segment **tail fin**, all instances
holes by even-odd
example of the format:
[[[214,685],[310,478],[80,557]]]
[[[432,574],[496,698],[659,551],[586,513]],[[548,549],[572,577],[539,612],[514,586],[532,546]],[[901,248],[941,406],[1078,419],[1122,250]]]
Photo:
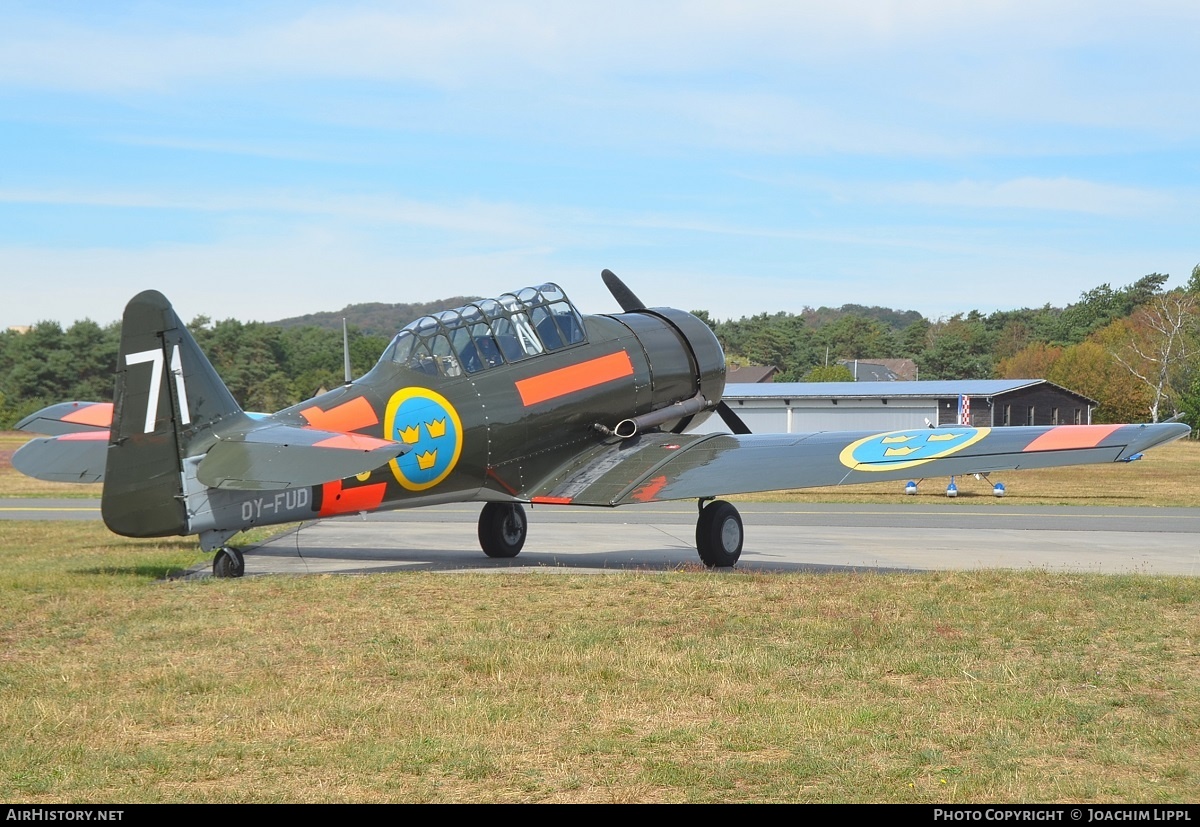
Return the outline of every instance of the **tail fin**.
[[[145,537],[187,534],[181,462],[192,442],[206,434],[217,421],[242,414],[240,408],[164,295],[154,290],[139,293],[128,303],[124,313],[116,377],[113,417],[106,460],[102,515],[107,526],[119,535]]]

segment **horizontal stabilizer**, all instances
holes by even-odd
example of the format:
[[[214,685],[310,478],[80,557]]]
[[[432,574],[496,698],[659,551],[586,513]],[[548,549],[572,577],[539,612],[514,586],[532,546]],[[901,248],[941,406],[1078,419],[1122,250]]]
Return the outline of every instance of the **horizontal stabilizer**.
[[[18,430],[49,435],[57,435],[82,432],[103,432],[107,437],[111,424],[114,404],[80,401],[56,403],[24,418],[14,426]]]
[[[95,483],[103,481],[108,443],[108,428],[102,431],[93,429],[86,431],[68,433],[58,436],[33,439],[17,450],[12,459],[13,468],[28,476],[50,482]]]
[[[411,445],[354,434],[340,433],[280,424],[272,424],[239,434],[222,437],[210,448],[197,468],[197,477],[203,484],[213,488],[241,490],[276,490],[317,485],[357,475],[380,467],[411,449]]]

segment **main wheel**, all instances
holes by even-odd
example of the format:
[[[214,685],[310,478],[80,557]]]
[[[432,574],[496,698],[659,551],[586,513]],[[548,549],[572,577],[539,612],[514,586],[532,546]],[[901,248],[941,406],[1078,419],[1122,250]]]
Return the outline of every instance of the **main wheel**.
[[[701,510],[696,529],[696,543],[700,558],[707,567],[731,567],[736,564],[741,554],[743,541],[743,525],[737,509],[730,503],[723,501],[712,501]]]
[[[497,503],[491,502],[485,504],[480,515],[478,526],[478,534],[481,547],[486,555],[493,558],[511,558],[517,556],[523,547],[527,533],[527,522],[523,507],[517,503]]]
[[[237,548],[225,546],[219,549],[213,561],[213,576],[220,578],[239,578],[243,576],[245,569],[244,556]]]

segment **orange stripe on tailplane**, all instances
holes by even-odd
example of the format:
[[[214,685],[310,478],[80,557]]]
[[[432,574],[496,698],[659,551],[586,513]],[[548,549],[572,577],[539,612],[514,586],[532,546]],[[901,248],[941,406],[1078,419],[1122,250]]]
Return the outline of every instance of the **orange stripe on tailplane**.
[[[338,405],[325,412],[316,406],[303,409],[300,413],[312,427],[322,430],[345,433],[378,424],[380,419],[366,397],[359,397],[348,402]]]
[[[375,510],[381,505],[386,488],[386,483],[382,483],[345,489],[341,480],[323,484],[321,506],[318,516],[325,517],[341,514]]]
[[[634,369],[628,354],[624,351],[612,354],[521,380],[515,383],[523,403],[526,407],[600,385],[614,380],[633,375]]]
[[[96,403],[85,406],[62,417],[62,421],[99,427],[107,427],[111,426],[113,411],[113,403]]]
[[[1022,451],[1026,452],[1095,448],[1103,440],[1122,426],[1118,424],[1112,425],[1069,425],[1056,427],[1033,440]]]
[[[360,450],[366,452],[379,448],[391,446],[396,443],[357,434],[347,433],[335,436],[313,443],[313,447],[330,448],[348,450]]]

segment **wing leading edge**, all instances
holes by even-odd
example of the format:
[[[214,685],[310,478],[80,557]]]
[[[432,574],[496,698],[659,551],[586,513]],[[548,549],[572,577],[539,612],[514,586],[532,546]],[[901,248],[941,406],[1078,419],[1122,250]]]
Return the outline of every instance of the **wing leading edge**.
[[[1127,461],[1151,447],[1185,436],[1191,429],[1182,423],[1160,424],[985,428],[939,428],[887,432],[829,432],[764,435],[692,435],[650,434],[634,440],[599,447],[538,486],[530,500],[536,503],[612,506],[655,501],[710,498],[723,495],[1022,469]]]

